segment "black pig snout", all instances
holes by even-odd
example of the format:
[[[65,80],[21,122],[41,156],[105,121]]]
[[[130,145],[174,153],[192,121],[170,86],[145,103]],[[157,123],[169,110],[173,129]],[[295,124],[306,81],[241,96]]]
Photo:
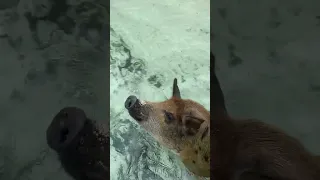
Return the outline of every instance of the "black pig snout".
[[[53,119],[46,132],[47,143],[49,147],[57,151],[59,151],[63,149],[68,147],[68,146],[77,136],[82,130],[87,119],[86,115],[82,109],[74,107],[65,107],[58,112]]]

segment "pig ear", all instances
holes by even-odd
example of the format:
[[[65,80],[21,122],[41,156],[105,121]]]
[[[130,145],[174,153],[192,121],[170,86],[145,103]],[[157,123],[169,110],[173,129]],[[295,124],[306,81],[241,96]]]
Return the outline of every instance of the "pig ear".
[[[180,91],[177,83],[177,79],[175,77],[173,84],[173,88],[172,97],[175,97],[181,99]]]
[[[193,135],[197,134],[200,129],[201,125],[206,121],[204,120],[196,117],[191,115],[192,114],[187,114],[182,116],[182,131],[184,135]]]

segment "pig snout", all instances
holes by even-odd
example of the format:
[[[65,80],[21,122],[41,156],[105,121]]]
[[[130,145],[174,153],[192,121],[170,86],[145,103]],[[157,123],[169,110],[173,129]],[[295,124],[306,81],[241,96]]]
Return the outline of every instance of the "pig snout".
[[[66,107],[61,110],[56,114],[51,123],[47,129],[46,133],[47,143],[49,147],[56,151],[60,151],[68,147],[81,131],[83,128],[87,118],[83,110],[80,109],[75,107]]]
[[[128,97],[125,102],[125,107],[128,111],[131,117],[135,119],[137,121],[142,121],[144,118],[142,111],[143,111],[143,106],[140,100],[135,96],[132,95]]]
[[[125,108],[130,111],[130,110],[139,109],[141,106],[141,104],[139,100],[136,96],[131,95],[131,96],[128,97],[125,102]]]
[[[95,121],[88,118],[82,109],[74,107],[66,107],[59,111],[54,117],[51,123],[47,129],[47,134],[46,134],[48,146],[56,152],[62,166],[67,173],[76,180],[88,179],[95,180],[107,179],[109,176],[109,153],[105,151],[109,150],[109,132],[101,126]]]

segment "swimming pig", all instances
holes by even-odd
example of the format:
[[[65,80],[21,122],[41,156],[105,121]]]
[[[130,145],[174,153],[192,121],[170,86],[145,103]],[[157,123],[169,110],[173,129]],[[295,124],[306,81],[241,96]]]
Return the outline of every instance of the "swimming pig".
[[[125,102],[125,107],[133,119],[134,119],[159,142],[168,148],[179,154],[182,161],[187,168],[197,176],[206,177],[210,177],[210,112],[204,108],[201,104],[189,99],[182,99],[181,97],[179,88],[177,83],[177,79],[174,79],[172,93],[172,97],[168,100],[161,102],[150,102],[141,100],[134,96],[129,96]]]

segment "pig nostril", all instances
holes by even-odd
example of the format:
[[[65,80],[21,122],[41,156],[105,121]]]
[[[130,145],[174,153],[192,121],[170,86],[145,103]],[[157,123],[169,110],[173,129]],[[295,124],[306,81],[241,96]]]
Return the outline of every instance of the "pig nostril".
[[[126,109],[130,109],[134,106],[137,101],[137,97],[133,96],[129,96],[125,102],[125,107]]]
[[[76,142],[80,132],[82,132],[87,121],[88,120],[85,113],[82,109],[75,107],[66,107],[62,109],[54,116],[54,117],[47,129],[46,132],[46,137],[47,143],[51,149],[52,149],[59,152],[72,145],[72,143],[75,139]]]
[[[60,143],[62,143],[66,141],[67,139],[67,137],[69,133],[69,129],[65,127],[61,130],[60,135]]]

